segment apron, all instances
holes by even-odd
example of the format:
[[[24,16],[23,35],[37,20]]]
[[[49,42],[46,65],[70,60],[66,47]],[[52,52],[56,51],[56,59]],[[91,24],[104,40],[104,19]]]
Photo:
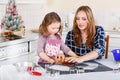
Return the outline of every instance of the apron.
[[[51,57],[56,56],[59,54],[60,50],[61,40],[59,38],[55,39],[53,39],[47,38],[45,48],[45,52],[47,55]]]
[[[53,58],[59,54],[61,50],[60,51],[61,40],[59,38],[55,39],[53,39],[47,38],[46,41],[44,52],[46,53],[46,55],[50,56],[48,57],[55,59]],[[38,62],[46,62],[46,61],[40,58]]]

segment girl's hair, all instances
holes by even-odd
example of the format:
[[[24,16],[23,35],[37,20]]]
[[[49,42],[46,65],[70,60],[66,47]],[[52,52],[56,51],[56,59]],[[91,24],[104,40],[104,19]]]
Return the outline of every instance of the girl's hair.
[[[58,14],[54,12],[49,12],[51,13],[46,14],[40,26],[39,25],[39,30],[40,34],[46,37],[48,37],[50,34],[47,29],[47,27],[51,24],[55,22],[60,22],[61,24],[61,20]],[[58,35],[59,37],[59,32],[60,34],[62,30],[62,26],[60,25],[59,31],[54,35]]]
[[[94,43],[94,37],[96,33],[96,30],[95,23],[92,11],[90,7],[88,6],[82,6],[78,8],[75,15],[73,23],[73,38],[74,42],[77,47],[81,47],[82,41],[82,37],[81,32],[78,27],[76,21],[77,16],[76,18],[77,14],[79,13],[77,12],[84,11],[87,17],[88,21],[87,28],[86,27],[87,32],[86,30],[87,34],[87,38],[86,43],[87,49],[91,49],[93,47]]]

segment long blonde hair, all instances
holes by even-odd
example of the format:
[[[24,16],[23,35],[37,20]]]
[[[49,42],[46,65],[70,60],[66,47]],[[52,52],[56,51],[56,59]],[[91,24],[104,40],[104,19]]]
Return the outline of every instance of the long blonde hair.
[[[87,34],[87,38],[86,43],[87,49],[91,49],[93,47],[94,43],[94,37],[96,33],[96,30],[95,23],[92,11],[90,7],[88,6],[82,6],[78,8],[75,15],[73,23],[73,38],[74,42],[77,47],[81,47],[82,42],[82,38],[81,33],[77,25],[76,21],[76,17],[79,11],[84,11],[86,15],[88,20],[87,29],[86,28],[87,32],[86,30]]]
[[[49,12],[51,13],[46,14],[40,26],[39,27],[39,33],[45,37],[48,37],[50,35],[47,29],[47,28],[51,23],[56,22],[60,22],[61,23],[61,19],[58,14],[54,12]],[[62,26],[60,25],[59,31],[54,35],[56,35],[60,36],[59,33],[61,33],[62,29]]]

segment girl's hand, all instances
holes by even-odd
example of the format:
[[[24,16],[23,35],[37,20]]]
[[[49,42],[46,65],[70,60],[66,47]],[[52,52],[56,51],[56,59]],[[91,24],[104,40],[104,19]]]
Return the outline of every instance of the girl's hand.
[[[50,64],[54,64],[55,62],[55,60],[51,59],[50,58],[47,62]]]

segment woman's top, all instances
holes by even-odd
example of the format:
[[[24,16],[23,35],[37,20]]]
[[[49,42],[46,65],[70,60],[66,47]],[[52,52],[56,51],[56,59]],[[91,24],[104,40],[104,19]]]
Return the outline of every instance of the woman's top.
[[[69,31],[66,37],[65,44],[67,44],[69,48],[72,48],[70,49],[78,55],[81,56],[86,54],[92,51],[96,51],[98,53],[99,57],[97,58],[102,58],[103,54],[104,56],[105,50],[105,34],[104,29],[100,26],[96,26],[96,34],[94,38],[94,46],[90,49],[88,50],[85,44],[82,44],[82,46],[80,48],[76,46],[75,45],[73,39],[73,32],[71,31]]]
[[[61,37],[56,36],[50,37],[44,37],[41,35],[40,34],[38,41],[38,46],[37,51],[38,53],[43,52],[49,56],[49,57],[54,58],[54,56],[57,56],[60,52],[61,54],[61,51],[65,53],[69,53],[67,52],[71,50],[69,49],[71,48],[67,47],[68,46],[64,44],[60,38]],[[40,62],[44,60],[40,59],[39,62]]]

